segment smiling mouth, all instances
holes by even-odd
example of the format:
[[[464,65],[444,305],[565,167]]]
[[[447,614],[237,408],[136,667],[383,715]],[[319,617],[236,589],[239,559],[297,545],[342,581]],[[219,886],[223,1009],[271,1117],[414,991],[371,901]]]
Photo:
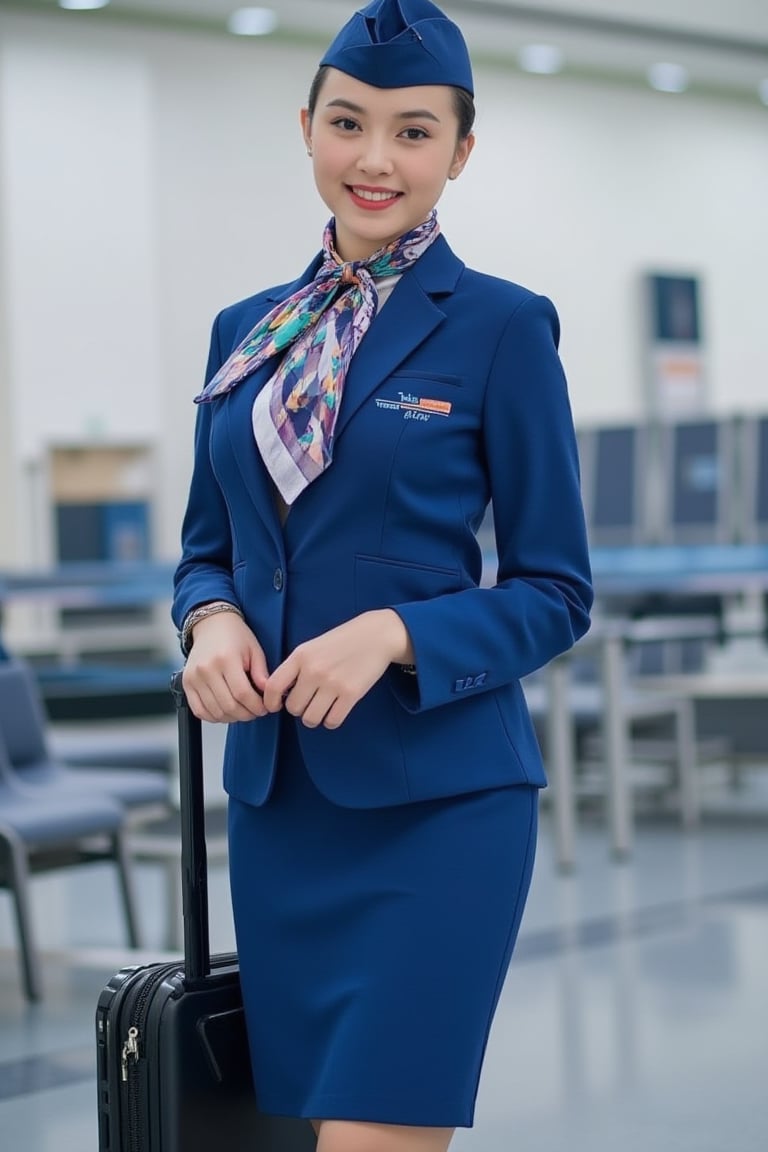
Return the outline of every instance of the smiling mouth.
[[[393,202],[401,197],[402,193],[396,191],[382,190],[373,190],[358,186],[347,186],[354,197],[367,203],[378,205],[384,205]]]

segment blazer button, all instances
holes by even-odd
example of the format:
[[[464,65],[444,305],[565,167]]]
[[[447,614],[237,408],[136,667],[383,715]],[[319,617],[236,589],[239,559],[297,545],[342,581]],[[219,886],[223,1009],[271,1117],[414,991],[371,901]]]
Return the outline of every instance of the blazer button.
[[[273,587],[278,593],[283,589],[284,579],[282,568],[277,567],[273,575]]]

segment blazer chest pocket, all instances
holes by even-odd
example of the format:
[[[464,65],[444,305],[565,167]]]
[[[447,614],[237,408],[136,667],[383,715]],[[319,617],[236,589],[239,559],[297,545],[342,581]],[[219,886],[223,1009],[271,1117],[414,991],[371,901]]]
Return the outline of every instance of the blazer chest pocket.
[[[400,603],[423,600],[461,590],[461,576],[458,568],[432,566],[377,557],[358,555],[355,559],[355,574],[354,578],[356,611],[360,612],[377,609]]]
[[[448,385],[454,387],[461,387],[463,382],[461,376],[449,373],[403,369],[392,373],[389,379],[394,382],[400,382],[405,385],[411,385],[428,388],[432,385]]]
[[[399,371],[389,377],[377,400],[377,404],[383,400],[386,407],[398,407],[402,415],[414,418],[422,417],[429,419],[449,416],[455,408],[460,396],[462,381],[460,377],[451,374]]]

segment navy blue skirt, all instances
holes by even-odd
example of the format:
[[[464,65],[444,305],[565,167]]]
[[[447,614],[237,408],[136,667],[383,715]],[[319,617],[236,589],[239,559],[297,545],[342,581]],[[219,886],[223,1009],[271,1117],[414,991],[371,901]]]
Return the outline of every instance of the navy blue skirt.
[[[479,1079],[489,1031],[516,938],[532,873],[537,827],[537,789],[519,785],[372,811],[333,805],[314,787],[302,760],[292,718],[285,715],[275,788],[265,806],[258,808],[230,799],[230,870],[236,933],[256,1095],[262,1111],[276,1115],[443,1127],[472,1126]]]

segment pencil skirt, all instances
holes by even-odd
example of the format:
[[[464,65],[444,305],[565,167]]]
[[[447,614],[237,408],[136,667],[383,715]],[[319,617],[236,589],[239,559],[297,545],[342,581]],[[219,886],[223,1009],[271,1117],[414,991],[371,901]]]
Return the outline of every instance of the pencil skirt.
[[[292,717],[285,717],[274,789],[265,805],[257,808],[229,798],[230,878],[245,1011],[257,1103],[266,1114],[440,1127],[472,1127],[480,1074],[491,1024],[513,949],[531,879],[537,830],[537,788],[519,785],[381,809],[350,809],[331,803],[315,788],[303,763]]]

